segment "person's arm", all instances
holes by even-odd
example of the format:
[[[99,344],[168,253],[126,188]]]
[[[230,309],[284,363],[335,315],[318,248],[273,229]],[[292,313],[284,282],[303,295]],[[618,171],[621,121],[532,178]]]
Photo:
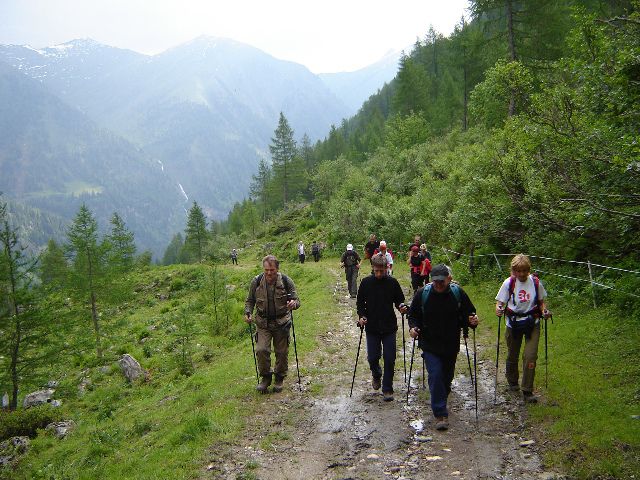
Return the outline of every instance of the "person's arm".
[[[422,327],[423,320],[422,305],[422,295],[424,287],[417,290],[412,300],[409,308],[407,317],[408,323],[410,330],[410,334],[413,338],[417,338]]]
[[[253,321],[252,316],[253,311],[256,303],[255,294],[257,287],[257,277],[255,276],[250,285],[248,295],[245,302],[245,320],[248,324]]]
[[[467,327],[476,328],[479,323],[479,319],[476,313],[476,308],[471,301],[469,297],[464,290],[460,289],[461,295],[462,310],[465,314],[463,321],[464,325],[462,327],[466,329]]]
[[[495,312],[497,316],[503,316],[506,306],[508,302],[508,294],[509,294],[508,290],[509,286],[508,287],[509,278],[503,282],[500,288],[498,293],[496,296],[496,308]]]
[[[367,315],[366,300],[365,301],[366,295],[367,285],[364,280],[360,282],[360,286],[358,289],[356,300],[356,306],[358,318],[358,324],[361,328],[365,325],[367,321],[366,319]]]
[[[283,281],[287,283],[286,289],[288,293],[289,299],[287,303],[287,308],[290,310],[298,309],[301,305],[300,300],[297,293],[295,285],[290,277],[287,276],[283,278]]]

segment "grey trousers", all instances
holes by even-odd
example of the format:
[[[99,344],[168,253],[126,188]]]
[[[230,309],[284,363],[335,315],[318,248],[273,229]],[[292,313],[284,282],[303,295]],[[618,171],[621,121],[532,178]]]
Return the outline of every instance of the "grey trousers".
[[[519,355],[522,344],[523,338],[525,343],[522,356],[522,368],[523,372],[521,388],[523,392],[532,392],[534,381],[538,347],[540,335],[540,324],[538,323],[532,330],[530,338],[526,338],[523,332],[514,333],[512,329],[508,327],[506,328],[505,335],[508,351],[506,362],[506,376],[510,385],[517,385],[519,380]]]

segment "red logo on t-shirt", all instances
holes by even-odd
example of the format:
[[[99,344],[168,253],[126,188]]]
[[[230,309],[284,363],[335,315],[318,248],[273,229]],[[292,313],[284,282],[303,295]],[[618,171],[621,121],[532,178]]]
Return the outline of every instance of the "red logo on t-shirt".
[[[520,292],[519,290],[518,297],[520,302],[528,302],[530,299],[530,294],[525,291],[527,290],[521,290]]]

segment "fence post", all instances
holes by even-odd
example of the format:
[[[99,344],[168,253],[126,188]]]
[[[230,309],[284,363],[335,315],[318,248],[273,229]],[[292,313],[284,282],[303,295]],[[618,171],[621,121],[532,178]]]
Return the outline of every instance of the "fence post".
[[[442,249],[444,252],[449,262],[449,266],[450,264],[451,271],[453,271],[452,264],[451,260],[448,254],[447,249],[446,250],[443,246]]]
[[[475,268],[474,259],[475,243],[472,243],[470,250],[470,256],[469,267],[470,273],[473,277]]]
[[[503,269],[495,253],[492,254],[500,270],[501,273],[503,271]]]
[[[597,308],[596,297],[596,296],[593,277],[591,264],[590,260],[587,261],[589,273],[591,285],[592,293],[594,308]]]

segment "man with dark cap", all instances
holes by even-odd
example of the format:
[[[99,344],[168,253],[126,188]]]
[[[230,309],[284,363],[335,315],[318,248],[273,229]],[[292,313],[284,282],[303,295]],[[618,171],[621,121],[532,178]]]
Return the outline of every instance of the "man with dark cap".
[[[417,290],[412,301],[408,317],[411,338],[419,338],[419,346],[423,351],[422,355],[426,363],[432,410],[436,420],[436,430],[448,430],[448,418],[447,401],[454,375],[456,359],[460,349],[460,331],[476,327],[479,322],[474,306],[466,293],[456,284],[451,283],[451,275],[446,265],[438,264],[431,271],[432,282]]]

